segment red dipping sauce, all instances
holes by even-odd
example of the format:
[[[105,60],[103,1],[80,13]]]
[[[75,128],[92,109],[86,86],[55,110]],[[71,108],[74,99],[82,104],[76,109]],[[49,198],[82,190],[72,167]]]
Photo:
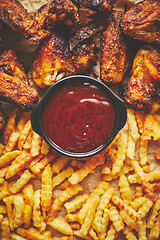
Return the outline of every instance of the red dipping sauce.
[[[64,150],[71,152],[78,153],[83,153],[91,151],[95,149],[105,143],[110,136],[113,130],[115,123],[115,110],[113,104],[109,98],[101,91],[95,86],[88,83],[84,83],[86,84],[80,85],[76,84],[71,86],[69,85],[61,89],[54,94],[48,101],[44,107],[42,114],[42,124],[45,132],[47,136],[51,140],[58,146]]]

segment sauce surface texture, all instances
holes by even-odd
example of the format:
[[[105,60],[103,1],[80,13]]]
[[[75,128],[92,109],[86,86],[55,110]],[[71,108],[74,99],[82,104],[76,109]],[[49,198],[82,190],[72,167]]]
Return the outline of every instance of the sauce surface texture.
[[[105,143],[110,136],[113,130],[115,123],[115,112],[114,107],[111,101],[103,92],[99,90],[96,86],[86,83],[83,85],[79,85],[67,86],[56,92],[48,101],[43,110],[42,117],[42,124],[45,132],[48,137],[57,145],[61,148],[70,152],[79,153],[83,153],[88,152],[95,149]]]

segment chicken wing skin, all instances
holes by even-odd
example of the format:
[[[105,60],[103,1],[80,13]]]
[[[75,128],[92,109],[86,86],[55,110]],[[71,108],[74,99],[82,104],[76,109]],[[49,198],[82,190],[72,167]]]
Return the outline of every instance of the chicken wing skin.
[[[74,48],[73,51],[70,50],[68,42],[65,41],[62,36],[54,33],[40,45],[37,55],[33,64],[32,73],[32,80],[37,86],[41,88],[52,85],[56,81],[60,79],[64,76],[68,76],[82,73],[88,70],[96,61],[95,50],[96,52],[95,46],[90,40],[84,41]]]
[[[1,111],[0,112],[0,131],[1,131],[5,123],[5,120],[3,115]]]
[[[150,112],[152,104],[152,100],[154,96],[156,90],[154,85],[160,82],[160,50],[157,48],[148,45],[138,51],[133,63],[131,74],[131,76],[128,84],[128,88],[125,99],[128,104],[132,107],[136,109],[141,110],[148,113]]]
[[[101,12],[107,11],[112,9],[117,0],[75,0],[73,1],[79,5],[82,5],[86,7],[87,8],[89,8],[96,11],[103,11]]]
[[[160,43],[160,1],[158,0],[145,0],[141,2],[134,5],[130,10],[126,12],[121,21],[121,26],[124,32],[132,38],[148,42],[155,43]]]
[[[47,25],[51,25],[52,23],[53,27],[57,22],[62,22],[66,24],[75,24],[79,20],[78,11],[77,7],[69,0],[65,1],[66,0],[55,0],[48,3],[43,6],[37,11],[36,11],[34,15],[29,14],[27,11],[21,4],[18,0],[1,0],[0,3],[0,21],[12,28],[12,29],[21,33],[27,38],[33,41],[37,42],[49,35],[50,33],[47,29]]]
[[[22,65],[18,60],[16,54],[11,50],[7,50],[9,51],[4,51],[0,58],[0,97],[2,100],[11,102],[21,107],[23,110],[27,111],[31,110],[38,101],[38,93],[28,82],[24,69]]]
[[[100,64],[100,79],[109,84],[115,84],[121,82],[124,75],[127,69],[128,65],[128,57],[126,40],[125,40],[122,32],[120,28],[120,21],[122,14],[119,12],[114,12],[109,23],[109,24],[105,30],[101,35],[101,43]]]

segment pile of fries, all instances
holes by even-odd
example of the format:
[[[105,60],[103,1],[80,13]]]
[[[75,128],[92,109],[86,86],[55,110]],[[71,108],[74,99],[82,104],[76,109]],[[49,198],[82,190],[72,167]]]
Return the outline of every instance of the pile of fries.
[[[87,159],[72,159],[61,155],[52,150],[31,128],[30,113],[19,114],[19,110],[15,109],[11,114],[5,127],[3,134],[3,141],[0,145],[0,216],[1,240],[23,240],[27,239],[36,240],[64,240],[85,239],[102,240],[129,239],[158,239],[160,232],[160,170],[152,169],[152,163],[149,162],[148,155],[148,145],[152,142],[159,144],[160,134],[160,117],[158,113],[160,109],[160,105],[154,102],[151,114],[147,115],[135,112],[131,109],[127,109],[127,123],[125,127],[107,149],[99,154]],[[92,175],[97,168],[101,173],[101,178],[94,189],[86,192],[84,185],[88,182],[88,177]],[[160,153],[155,153],[154,158],[157,163],[160,159]]]

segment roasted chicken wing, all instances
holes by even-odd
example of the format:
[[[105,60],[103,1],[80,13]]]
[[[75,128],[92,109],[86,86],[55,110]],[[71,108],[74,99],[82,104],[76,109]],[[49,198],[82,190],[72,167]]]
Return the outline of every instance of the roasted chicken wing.
[[[33,41],[38,41],[44,38],[51,33],[47,30],[47,26],[53,25],[52,26],[52,27],[58,22],[68,24],[73,24],[77,23],[78,20],[79,22],[78,10],[76,6],[75,7],[71,0],[64,1],[66,0],[55,0],[48,3],[43,6],[37,11],[36,11],[34,15],[29,14],[25,8],[24,8],[18,0],[1,0],[0,3],[0,21],[5,24],[12,28],[14,30],[20,32],[27,38]]]
[[[72,51],[71,51],[67,40],[66,42],[63,37],[59,35],[54,33],[48,39],[44,41],[44,43],[40,45],[38,50],[37,55],[33,64],[32,75],[33,82],[39,87],[43,88],[44,87],[52,85],[56,81],[60,79],[64,76],[68,76],[70,75],[83,73],[94,65],[96,61],[95,51],[96,51],[94,43],[88,39],[88,34],[85,42],[85,36],[82,42],[79,41],[78,47],[75,43]],[[75,42],[74,40],[70,42]]]
[[[160,81],[160,50],[154,47],[148,46],[148,45],[143,48],[139,50],[134,60],[131,73],[131,77],[128,84],[128,88],[125,99],[128,104],[132,107],[136,109],[141,110],[146,112],[150,112],[152,103],[152,100],[156,90],[155,87]]]
[[[29,84],[23,67],[21,63],[18,60],[16,55],[13,51],[9,50],[8,51],[4,51],[0,58],[0,97],[2,100],[11,102],[16,104],[26,111],[27,111],[31,110],[34,105],[38,102],[38,94],[36,90]]]
[[[110,83],[115,84],[121,82],[124,75],[127,69],[129,61],[128,62],[127,46],[126,41],[120,28],[120,22],[122,14],[119,12],[114,12],[109,23],[109,24],[106,29],[101,35],[101,43],[100,64],[100,76],[101,80],[102,80],[109,84]]]
[[[103,12],[107,10],[107,11],[112,9],[117,0],[74,0],[72,1],[78,4],[78,5],[82,5],[95,11],[103,11]]]
[[[160,1],[158,0],[145,0],[141,2],[134,5],[130,10],[126,12],[121,21],[121,26],[124,32],[131,37],[140,40],[153,43],[159,43],[160,45]]]
[[[1,111],[0,112],[0,131],[1,131],[5,123],[4,117]]]

